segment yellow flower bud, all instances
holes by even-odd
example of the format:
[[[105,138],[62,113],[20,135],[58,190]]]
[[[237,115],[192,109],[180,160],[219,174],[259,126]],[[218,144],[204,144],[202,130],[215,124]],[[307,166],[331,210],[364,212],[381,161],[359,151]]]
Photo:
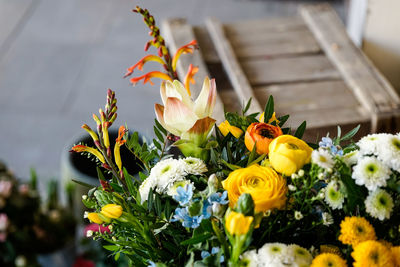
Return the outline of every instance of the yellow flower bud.
[[[296,172],[300,169],[306,164],[310,162],[311,158],[312,148],[308,146],[305,142],[293,136],[289,135],[281,135],[272,141],[269,146],[269,157],[270,163],[275,170],[287,176],[289,176]]]
[[[93,213],[88,213],[87,218],[92,222],[98,224],[102,224],[103,222],[99,216],[98,213],[97,213],[91,212]]]
[[[105,216],[110,218],[115,219],[119,218],[122,214],[123,210],[121,206],[120,205],[112,204],[108,204],[101,208],[101,214]]]
[[[247,234],[250,229],[250,226],[253,221],[254,218],[251,216],[245,216],[241,213],[236,213],[238,212],[231,211],[226,218],[225,225],[226,228],[228,232],[232,235],[242,235]]]
[[[222,134],[225,136],[230,132],[235,138],[239,138],[243,133],[243,132],[240,128],[230,125],[230,124],[226,119],[225,121],[221,123],[218,127]]]

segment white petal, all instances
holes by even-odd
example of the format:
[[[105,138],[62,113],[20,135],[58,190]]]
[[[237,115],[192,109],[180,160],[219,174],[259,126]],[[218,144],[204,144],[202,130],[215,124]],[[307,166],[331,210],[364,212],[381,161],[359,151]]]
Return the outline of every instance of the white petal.
[[[168,97],[166,103],[164,111],[164,121],[167,126],[176,130],[176,132],[170,131],[174,134],[181,137],[181,134],[192,128],[195,123],[198,119],[195,113],[181,101],[177,98],[173,97]]]
[[[203,83],[203,86],[201,91],[198,97],[195,102],[195,105],[194,110],[196,114],[199,118],[210,117],[212,116],[213,109],[215,104],[216,96],[216,86],[214,78],[210,81],[208,77],[206,77]]]

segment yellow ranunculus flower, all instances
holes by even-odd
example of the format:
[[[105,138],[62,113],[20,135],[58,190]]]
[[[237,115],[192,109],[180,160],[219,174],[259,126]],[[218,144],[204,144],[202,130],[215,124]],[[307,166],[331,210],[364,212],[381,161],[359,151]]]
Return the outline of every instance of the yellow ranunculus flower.
[[[115,219],[119,218],[122,214],[123,210],[121,206],[120,205],[112,204],[108,204],[101,208],[101,214],[105,216],[110,218]]]
[[[245,216],[241,213],[236,213],[238,212],[231,211],[226,218],[225,223],[226,228],[228,232],[232,235],[242,235],[247,234],[250,228],[251,223],[252,223],[254,218],[251,216]]]
[[[90,213],[87,215],[89,220],[94,223],[98,224],[102,224],[103,222],[103,220],[99,217],[98,213],[97,213],[91,212],[93,213]]]
[[[300,169],[306,164],[310,162],[313,149],[309,146],[302,140],[290,135],[281,135],[272,141],[269,146],[269,157],[270,163],[274,169],[278,172],[288,176],[296,172]]]
[[[238,169],[230,173],[227,179],[222,182],[224,189],[228,191],[228,195],[231,208],[235,205],[242,193],[249,193],[252,197],[255,207],[255,212],[262,212],[276,208],[281,208],[285,205],[287,188],[285,179],[280,176],[271,168],[267,167],[263,167],[257,164],[254,164],[246,168]]]
[[[239,138],[243,133],[243,132],[240,128],[230,125],[230,124],[226,119],[225,121],[221,123],[218,127],[222,134],[225,136],[230,132],[235,138]]]

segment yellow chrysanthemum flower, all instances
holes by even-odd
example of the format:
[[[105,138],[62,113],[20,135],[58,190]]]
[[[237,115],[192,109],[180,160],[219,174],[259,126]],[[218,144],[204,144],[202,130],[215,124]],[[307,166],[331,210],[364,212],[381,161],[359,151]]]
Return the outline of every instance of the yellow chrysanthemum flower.
[[[359,243],[357,246],[355,246],[354,250],[351,255],[355,261],[353,265],[355,267],[364,267],[368,266],[381,267],[394,267],[396,266],[393,258],[391,250],[384,245],[377,241],[373,240],[370,240]]]
[[[373,227],[365,218],[361,217],[357,217],[353,216],[354,217],[347,217],[341,222],[341,226],[340,235],[338,239],[344,244],[348,244],[353,246],[353,247],[361,242],[369,240],[376,240],[376,236],[375,231]]]
[[[346,267],[348,266],[345,260],[343,259],[339,256],[335,254],[331,253],[323,253],[314,258],[310,267]]]
[[[396,267],[400,267],[400,246],[395,246],[397,247],[392,247],[391,250],[395,264]]]
[[[340,250],[337,246],[331,245],[321,245],[320,248],[320,253],[328,253],[335,254],[339,256],[342,256],[342,254]]]

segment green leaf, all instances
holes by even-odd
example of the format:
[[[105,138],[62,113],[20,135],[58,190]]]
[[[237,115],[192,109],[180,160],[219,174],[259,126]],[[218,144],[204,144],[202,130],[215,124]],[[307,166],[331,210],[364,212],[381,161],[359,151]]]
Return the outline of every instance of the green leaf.
[[[251,162],[255,159],[257,155],[256,151],[256,147],[257,143],[255,142],[252,150],[250,154],[248,159],[247,166],[249,166]]]
[[[365,189],[364,191],[362,187],[356,185],[354,180],[351,176],[347,175],[341,175],[341,179],[345,186],[346,186],[348,197],[348,202],[347,206],[348,212],[353,212],[358,204],[360,207],[364,205],[364,200],[366,196],[366,194]]]
[[[355,134],[359,131],[360,127],[360,125],[357,126],[346,134],[339,140],[343,141],[348,140],[355,136]]]
[[[285,115],[283,116],[282,116],[278,118],[279,124],[278,123],[279,127],[282,127],[288,119],[289,117],[289,115]]]
[[[103,248],[107,249],[105,250],[114,251],[119,250],[120,247],[116,245],[104,245]]]
[[[243,116],[249,109],[251,105],[252,99],[253,98],[250,98],[247,103],[245,107],[242,111]]]
[[[233,170],[239,169],[242,167],[232,164],[231,164],[222,159],[221,158],[221,162],[230,169]]]
[[[72,181],[76,183],[85,187],[91,188],[94,186],[77,180],[72,179]]]
[[[123,172],[127,186],[128,190],[130,195],[133,196],[135,195],[135,191],[136,191],[133,183],[132,178],[128,172],[127,171],[125,167],[123,167]]]
[[[155,200],[154,205],[157,216],[158,215],[159,217],[162,212],[161,200],[159,195],[157,193],[155,196]]]
[[[290,134],[291,130],[291,128],[289,127],[284,128],[280,129],[282,130],[283,134]]]
[[[159,120],[155,119],[155,123],[158,129],[166,136],[168,132],[167,131],[158,121]]]
[[[303,122],[297,129],[294,135],[296,137],[300,139],[303,137],[306,127],[306,121],[303,121]]]
[[[157,149],[161,151],[162,150],[162,146],[161,145],[157,140],[153,139],[153,144],[155,145]]]
[[[160,142],[164,142],[164,138],[160,131],[158,130],[156,126],[153,126],[154,132]]]
[[[153,189],[150,189],[147,201],[148,209],[150,211],[152,210],[154,197],[153,196]]]
[[[181,242],[180,245],[190,245],[200,243],[209,239],[213,236],[211,233],[205,233],[191,238]]]
[[[270,95],[267,103],[265,107],[264,114],[264,122],[268,122],[271,117],[272,117],[274,110],[274,100],[272,95]]]

